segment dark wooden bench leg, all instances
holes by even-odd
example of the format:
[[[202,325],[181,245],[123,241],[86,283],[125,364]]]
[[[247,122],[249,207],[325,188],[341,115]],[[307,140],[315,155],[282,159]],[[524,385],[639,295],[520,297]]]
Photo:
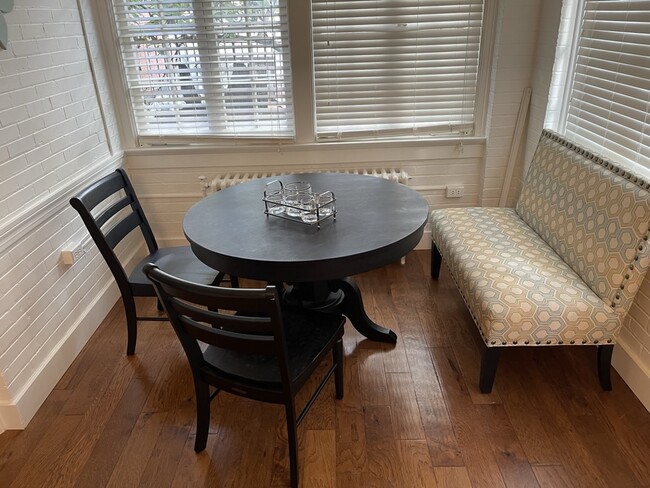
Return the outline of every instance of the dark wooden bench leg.
[[[602,345],[598,346],[597,358],[599,381],[601,386],[604,391],[612,391],[611,376],[611,361],[614,345]]]
[[[496,347],[485,347],[482,353],[479,384],[480,393],[490,393],[492,390],[498,364],[500,353],[500,348]]]
[[[442,260],[442,256],[434,242],[432,240],[431,257],[431,278],[436,279],[439,277]]]

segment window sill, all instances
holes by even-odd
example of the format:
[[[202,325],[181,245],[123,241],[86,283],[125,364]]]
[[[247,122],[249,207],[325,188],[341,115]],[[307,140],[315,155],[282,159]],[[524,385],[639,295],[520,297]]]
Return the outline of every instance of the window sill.
[[[240,153],[266,153],[270,151],[277,152],[323,152],[327,151],[396,148],[440,147],[461,145],[470,147],[483,146],[487,143],[485,137],[468,136],[466,137],[399,139],[366,141],[349,141],[297,143],[293,142],[267,143],[262,144],[248,141],[241,141],[230,144],[169,145],[131,148],[124,151],[126,156],[135,156],[189,154]]]

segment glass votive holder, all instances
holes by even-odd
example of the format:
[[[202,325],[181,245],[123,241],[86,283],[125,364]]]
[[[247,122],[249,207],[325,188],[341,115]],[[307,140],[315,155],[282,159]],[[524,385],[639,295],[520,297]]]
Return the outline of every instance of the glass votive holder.
[[[267,210],[269,214],[276,215],[280,215],[285,212],[284,201],[284,197],[283,192],[278,190],[273,192],[267,193],[265,200],[266,200]]]
[[[286,205],[286,214],[292,217],[301,217],[301,208],[300,204],[301,200],[305,200],[302,197],[306,195],[311,197],[312,195],[311,185],[306,182],[292,182],[284,185],[284,202]]]
[[[289,182],[284,185],[284,202],[287,206],[286,211],[287,215],[294,217],[300,217],[300,209],[297,203],[298,197],[303,194],[312,194],[312,189],[310,183],[299,181],[297,182]]]
[[[326,191],[319,194],[313,195],[319,211],[319,215],[321,218],[330,216],[334,211],[334,199],[333,195],[331,191]]]
[[[302,209],[300,215],[301,220],[305,223],[310,224],[315,224],[318,220],[317,203],[313,195],[307,194],[301,194],[299,198],[299,205]]]
[[[307,182],[300,181],[296,182],[290,182],[284,184],[284,189],[285,193],[312,193],[311,184]]]

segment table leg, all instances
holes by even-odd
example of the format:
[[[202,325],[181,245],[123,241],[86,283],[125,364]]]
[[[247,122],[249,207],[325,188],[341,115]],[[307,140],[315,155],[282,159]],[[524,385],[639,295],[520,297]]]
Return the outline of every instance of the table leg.
[[[359,332],[370,340],[395,344],[397,340],[395,332],[377,324],[368,317],[365,311],[361,293],[359,288],[352,278],[347,277],[342,279],[333,280],[326,282],[302,283],[294,283],[285,288],[281,298],[289,305],[308,308],[313,310],[328,311],[345,315]]]
[[[396,343],[397,339],[396,333],[373,322],[367,315],[364,308],[362,297],[359,287],[350,277],[337,280],[330,281],[331,287],[342,291],[344,295],[341,305],[341,311],[350,321],[355,328],[363,335],[369,339],[381,342]]]

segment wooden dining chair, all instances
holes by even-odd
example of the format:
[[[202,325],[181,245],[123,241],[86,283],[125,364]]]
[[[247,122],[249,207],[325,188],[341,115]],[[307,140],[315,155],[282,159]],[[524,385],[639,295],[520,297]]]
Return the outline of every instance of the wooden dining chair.
[[[264,289],[252,289],[213,287],[189,282],[170,275],[153,264],[146,264],[143,271],[154,284],[155,288],[186,354],[192,371],[196,395],[197,425],[194,451],[199,452],[206,448],[210,419],[210,402],[220,390],[255,400],[284,405],[289,443],[291,487],[298,487],[297,428],[331,376],[335,376],[336,398],[343,398],[343,353],[342,340],[345,318],[341,315],[280,306],[276,286],[268,286]],[[301,411],[296,415],[295,396],[330,351],[333,355],[333,363]]]
[[[159,248],[152,231],[125,170],[118,169],[112,173],[92,184],[70,200],[71,204],[78,212],[114,277],[121,293],[127,321],[127,356],[135,353],[138,321],[168,321],[166,317],[137,316],[134,297],[155,297],[156,293],[151,283],[142,272],[142,265],[152,262],[174,275],[199,283],[217,285],[225,280],[225,274],[214,270],[200,262],[194,255],[189,246]],[[150,253],[138,263],[131,274],[127,274],[114,251],[116,245],[137,228],[140,229]],[[102,202],[106,204],[93,217],[93,212]],[[231,286],[238,286],[237,278],[230,277]]]

